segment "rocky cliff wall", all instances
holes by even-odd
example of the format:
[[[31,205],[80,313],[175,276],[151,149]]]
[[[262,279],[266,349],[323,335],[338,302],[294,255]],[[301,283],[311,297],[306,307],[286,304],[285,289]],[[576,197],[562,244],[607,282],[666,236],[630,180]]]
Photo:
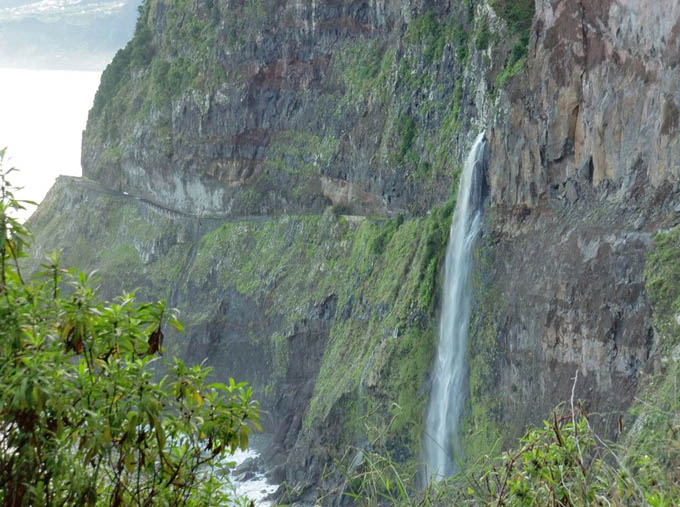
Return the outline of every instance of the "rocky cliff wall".
[[[679,223],[678,151],[677,119],[680,10],[676,2],[580,1],[537,1],[526,69],[507,87],[489,131],[491,154],[489,174],[491,196],[478,268],[477,313],[471,339],[471,401],[468,421],[472,447],[477,448],[518,433],[528,423],[536,423],[555,404],[569,399],[577,369],[580,376],[574,392],[600,418],[600,427],[610,436],[616,436],[615,417],[625,414],[646,373],[650,373],[662,340],[653,322],[644,269],[655,232]]]
[[[355,214],[425,213],[436,203],[446,201],[455,168],[491,107],[489,94],[512,39],[504,40],[504,23],[485,2],[380,0],[351,2],[282,0],[194,0],[182,2],[147,1],[134,38],[105,72],[83,139],[83,174],[118,190],[129,190],[182,210],[226,211],[235,215],[306,211],[321,212],[328,204]]]
[[[678,104],[680,97],[677,83],[680,52],[680,6],[674,1],[537,1],[531,44],[531,55],[523,79],[509,87],[502,113],[497,116],[490,134],[493,139],[493,158],[490,175],[495,200],[511,206],[535,206],[557,192],[568,190],[568,199],[576,198],[573,186],[581,176],[595,187],[611,186],[610,194],[621,200],[630,199],[642,186],[645,192],[656,191],[678,182]]]

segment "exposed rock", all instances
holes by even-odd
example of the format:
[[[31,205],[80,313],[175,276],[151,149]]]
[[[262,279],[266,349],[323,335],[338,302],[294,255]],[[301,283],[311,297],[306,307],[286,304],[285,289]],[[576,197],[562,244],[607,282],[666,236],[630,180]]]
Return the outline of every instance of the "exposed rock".
[[[569,179],[566,184],[566,197],[571,204],[575,203],[578,199],[578,193],[576,181]]]
[[[280,484],[286,480],[286,471],[284,465],[278,465],[267,472],[266,476],[269,482],[276,484]]]
[[[608,181],[616,185],[618,196],[624,197],[639,178],[647,181],[653,191],[680,178],[680,144],[675,133],[680,92],[676,84],[680,76],[677,59],[680,54],[680,5],[672,0],[612,0],[554,1],[542,0],[536,2],[537,8],[526,74],[508,89],[508,115],[498,117],[490,133],[492,158],[490,172],[493,199],[509,206],[539,206],[551,184],[565,181],[579,169],[592,164],[592,184],[598,186]]]
[[[601,416],[599,427],[613,437],[613,415],[623,413],[632,401],[644,371],[652,368],[656,339],[643,274],[652,232],[676,223],[678,168],[680,149],[676,135],[680,44],[680,5],[673,1],[543,1],[538,1],[526,71],[510,85],[503,108],[508,114],[497,116],[491,130],[490,201],[481,256],[487,260],[478,268],[479,292],[471,346],[471,404],[497,423],[502,438],[518,435],[527,424],[539,422],[558,402],[569,399],[575,373],[580,372],[575,395]],[[472,369],[493,362],[488,374],[475,377]],[[468,422],[470,432],[483,421],[472,416]]]
[[[258,471],[259,467],[257,459],[253,458],[248,458],[241,463],[234,471],[234,475],[240,475],[248,473],[252,474],[251,477]]]
[[[492,107],[487,98],[490,55],[505,48],[470,53],[466,47],[482,21],[494,24],[493,12],[481,2],[380,0],[368,2],[273,0],[248,1],[219,0],[176,6],[166,0],[149,0],[128,53],[121,53],[103,78],[113,84],[100,90],[83,139],[83,174],[117,190],[126,190],[166,206],[192,213],[228,212],[235,215],[322,211],[330,203],[357,214],[384,214],[394,211],[426,212],[434,203],[447,199],[452,177],[452,166],[461,161],[474,133],[451,125],[475,125]],[[423,25],[424,14],[430,12],[438,26]],[[152,54],[154,59],[136,61],[133,54]],[[407,31],[410,21],[425,26]]]

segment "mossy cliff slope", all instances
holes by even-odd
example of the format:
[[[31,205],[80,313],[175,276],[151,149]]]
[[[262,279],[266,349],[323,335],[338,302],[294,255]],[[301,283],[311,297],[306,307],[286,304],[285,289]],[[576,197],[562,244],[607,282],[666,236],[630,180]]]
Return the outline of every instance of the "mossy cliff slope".
[[[195,361],[208,360],[221,380],[231,376],[252,382],[266,412],[265,428],[275,435],[267,454],[272,463],[286,463],[277,476],[313,498],[318,492],[306,490],[319,481],[323,466],[341,455],[349,445],[364,446],[379,433],[400,462],[417,459],[421,415],[426,398],[425,380],[432,358],[436,305],[435,276],[448,235],[451,205],[436,208],[429,217],[406,220],[400,217],[390,220],[339,216],[329,211],[323,214],[205,220],[173,212],[132,196],[112,192],[92,182],[62,177],[30,221],[37,235],[33,252],[37,256],[61,247],[65,263],[99,270],[103,294],[109,296],[138,287],[140,299],[167,299],[181,311],[187,335],[167,338],[168,351]]]
[[[400,462],[413,468],[418,459],[422,416],[427,393],[436,318],[440,259],[444,252],[458,167],[484,116],[489,114],[495,79],[519,36],[485,2],[304,2],[266,0],[228,1],[149,1],[144,4],[133,40],[120,52],[103,75],[83,140],[84,179],[61,179],[32,220],[37,256],[62,247],[66,263],[99,270],[104,296],[138,287],[141,298],[165,298],[181,310],[188,334],[167,340],[171,350],[199,362],[206,357],[218,376],[233,376],[253,383],[268,415],[267,429],[276,433],[268,457],[271,463],[285,464],[276,473],[305,496],[314,497],[324,466],[340,458],[350,444],[363,448],[377,440]]]

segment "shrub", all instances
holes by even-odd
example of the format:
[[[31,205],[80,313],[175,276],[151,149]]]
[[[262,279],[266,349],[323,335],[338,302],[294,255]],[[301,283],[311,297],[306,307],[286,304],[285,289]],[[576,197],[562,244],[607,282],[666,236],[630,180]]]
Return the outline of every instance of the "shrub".
[[[412,486],[418,482],[418,470],[403,469],[390,457],[386,449],[380,449],[373,445],[366,449],[356,449],[334,467],[344,479],[343,494],[362,504],[377,505],[386,501],[393,505],[413,506],[486,505],[506,506],[541,505],[574,506],[597,505],[636,505],[669,506],[676,505],[680,490],[673,468],[675,463],[665,467],[653,455],[636,453],[603,441],[593,430],[583,410],[572,405],[568,411],[559,406],[549,420],[544,421],[543,427],[530,429],[520,441],[518,447],[494,458],[484,457],[480,462],[463,467],[463,471],[452,478],[428,484],[416,492]],[[678,448],[674,438],[672,445]]]
[[[475,46],[477,50],[484,50],[488,48],[490,42],[491,36],[491,32],[489,28],[488,19],[484,18],[475,36]]]
[[[503,70],[497,78],[496,83],[498,87],[503,87],[510,78],[518,74],[524,66],[528,52],[528,47],[530,40],[530,31],[535,11],[534,0],[491,0],[491,6],[500,17],[505,20],[515,41],[511,49]]]
[[[210,465],[237,448],[246,448],[251,430],[257,427],[258,409],[247,386],[231,380],[229,384],[207,383],[208,368],[186,365],[176,357],[167,366],[167,374],[157,381],[158,371],[152,367],[161,355],[164,327],[169,324],[181,329],[179,322],[164,304],[137,304],[130,293],[111,303],[96,302],[91,276],[61,268],[57,254],[51,255],[37,278],[27,281],[21,272],[19,259],[26,245],[26,229],[11,215],[22,208],[6,178],[8,171],[0,173],[0,394],[0,503],[7,505],[219,505],[227,501],[223,485]]]

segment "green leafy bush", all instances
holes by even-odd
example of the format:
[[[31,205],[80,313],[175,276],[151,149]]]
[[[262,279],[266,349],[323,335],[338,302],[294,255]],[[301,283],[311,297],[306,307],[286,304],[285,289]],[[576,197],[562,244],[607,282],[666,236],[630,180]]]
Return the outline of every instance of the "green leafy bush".
[[[0,173],[1,192],[0,199],[0,503],[4,505],[220,505],[227,501],[224,482],[211,464],[238,448],[246,448],[251,430],[258,427],[258,409],[248,386],[231,380],[228,385],[206,382],[211,369],[187,365],[175,358],[166,367],[167,374],[157,381],[158,369],[151,368],[162,352],[163,329],[167,323],[181,329],[181,325],[163,304],[137,304],[130,293],[111,303],[97,302],[92,285],[92,276],[61,268],[57,254],[51,255],[40,273],[31,281],[23,277],[19,260],[26,245],[26,230],[12,215],[22,208],[5,176],[12,170]]]

